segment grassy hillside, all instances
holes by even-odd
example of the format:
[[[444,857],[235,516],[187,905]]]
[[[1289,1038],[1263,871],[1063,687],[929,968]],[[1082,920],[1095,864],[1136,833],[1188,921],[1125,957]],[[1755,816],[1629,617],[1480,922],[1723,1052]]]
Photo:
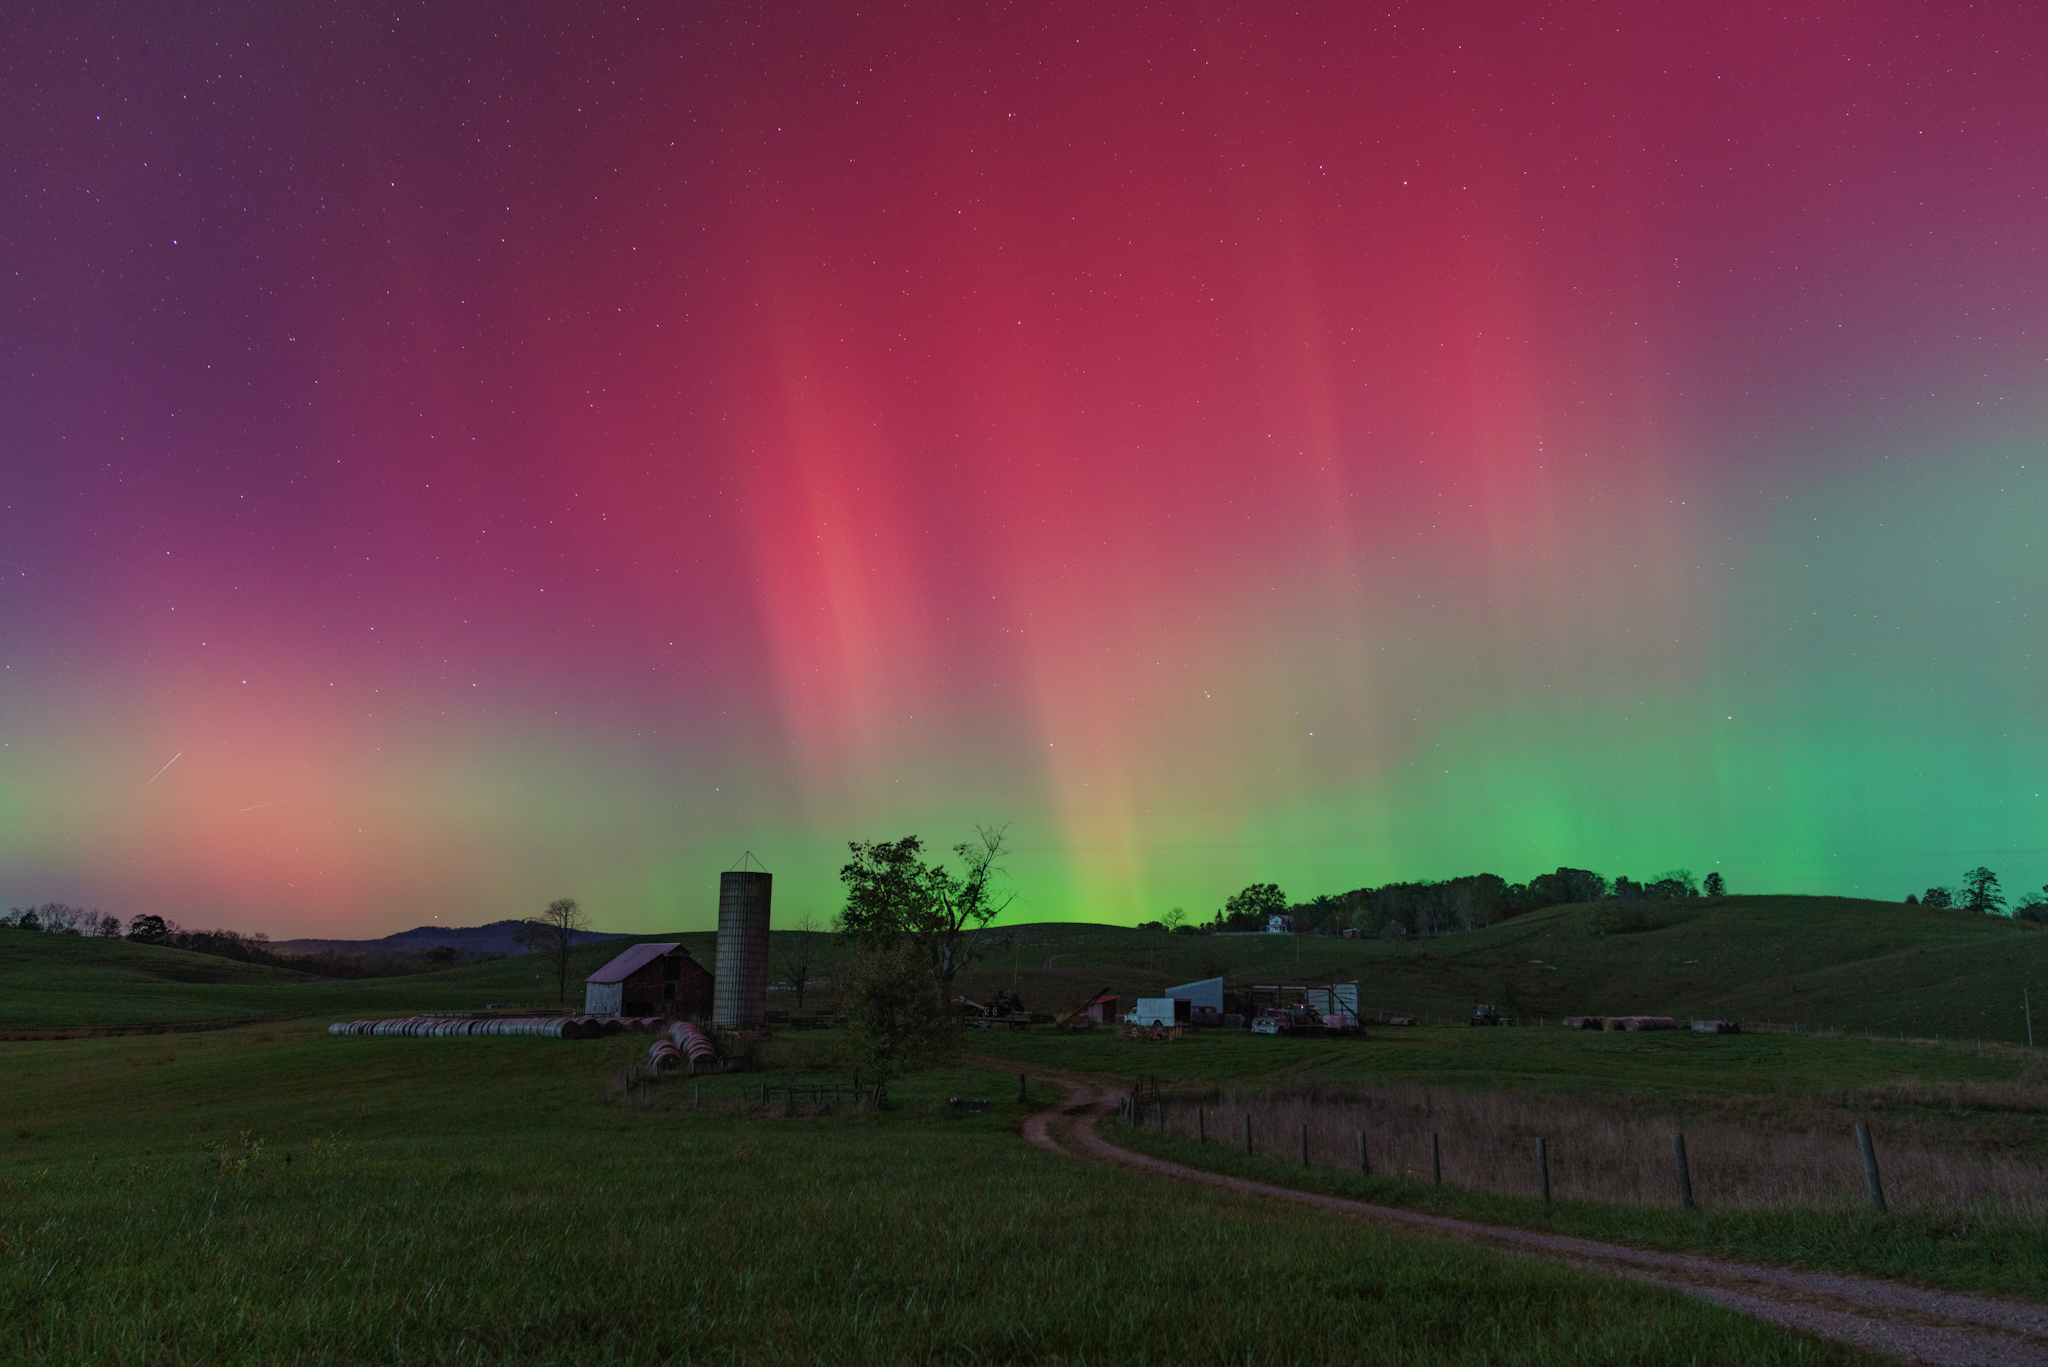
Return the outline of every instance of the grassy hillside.
[[[2048,993],[2048,927],[1966,912],[1849,899],[1757,896],[1710,899],[1650,911],[1644,928],[1614,932],[1611,905],[1553,907],[1479,931],[1402,944],[1309,937],[1174,935],[1101,925],[1045,923],[987,931],[979,938],[985,957],[960,977],[959,990],[974,998],[1014,988],[1035,1008],[1058,1011],[1104,986],[1130,997],[1203,976],[1292,981],[1360,980],[1363,1005],[1460,1020],[1481,1000],[1514,1015],[1551,1018],[1583,1012],[1737,1016],[1896,1034],[2024,1041],[2023,988]],[[284,1016],[355,1017],[554,1004],[554,989],[542,966],[522,957],[402,978],[328,981],[121,942],[0,931],[0,1029],[117,1027]],[[834,968],[846,952],[831,936],[813,937],[813,1006],[832,1000]],[[582,947],[574,953],[570,1000],[581,1003],[581,978],[636,939]],[[713,934],[695,932],[638,939],[681,939],[707,967],[715,961]],[[779,977],[795,939],[777,931],[770,956]],[[794,1007],[793,993],[777,990],[770,1006]],[[2036,1023],[2048,1045],[2048,1010]]]
[[[1683,1016],[1736,1016],[1882,1032],[2024,1040],[2021,989],[2048,992],[2048,927],[1968,912],[1852,899],[1760,896],[1710,899],[1650,911],[1646,929],[1602,933],[1612,907],[1579,905],[1548,908],[1481,930],[1403,944],[1278,936],[1174,936],[1101,926],[1020,927],[1017,946],[997,949],[962,980],[970,994],[1015,984],[1033,1004],[1081,1000],[1098,986],[1133,995],[1218,972],[1232,978],[1297,981],[1359,980],[1362,1004],[1461,1020],[1479,1000],[1499,1005],[1506,1014],[1549,1018],[1578,1013],[1665,1013]],[[2048,1045],[2048,1011],[2035,1022]]]
[[[0,928],[0,1030],[129,1029],[311,1016],[333,1019],[479,1010],[488,1006],[553,1007],[556,997],[552,975],[529,957],[516,957],[433,973],[390,978],[334,980],[178,950],[88,937],[58,936]],[[571,1002],[581,1005],[582,978],[636,940],[615,940],[578,948],[572,955]],[[653,938],[684,939],[708,964],[714,937],[704,934]]]

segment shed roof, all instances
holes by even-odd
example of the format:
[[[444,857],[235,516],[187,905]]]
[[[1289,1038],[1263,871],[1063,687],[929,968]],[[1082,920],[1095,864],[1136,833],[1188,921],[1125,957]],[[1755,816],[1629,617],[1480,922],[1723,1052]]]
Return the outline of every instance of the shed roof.
[[[645,943],[632,946],[586,978],[587,983],[608,983],[621,982],[633,973],[655,959],[682,948],[679,942],[666,943]]]

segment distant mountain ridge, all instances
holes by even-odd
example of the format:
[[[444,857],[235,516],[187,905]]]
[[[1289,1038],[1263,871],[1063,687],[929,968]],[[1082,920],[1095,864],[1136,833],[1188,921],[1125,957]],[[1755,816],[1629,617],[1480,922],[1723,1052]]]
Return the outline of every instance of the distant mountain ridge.
[[[449,927],[425,925],[377,939],[357,940],[307,938],[272,942],[273,948],[290,953],[344,952],[377,954],[415,953],[441,945],[468,952],[516,954],[524,952],[514,938],[522,920],[506,919],[474,927]],[[638,938],[628,932],[576,932],[575,943],[582,944],[601,940]]]

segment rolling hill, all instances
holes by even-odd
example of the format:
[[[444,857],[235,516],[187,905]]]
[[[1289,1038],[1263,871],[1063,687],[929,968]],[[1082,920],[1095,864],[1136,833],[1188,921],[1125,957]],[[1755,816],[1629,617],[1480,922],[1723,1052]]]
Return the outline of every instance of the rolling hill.
[[[1014,989],[1034,1008],[1059,1011],[1103,987],[1130,997],[1210,974],[1257,981],[1359,980],[1362,1005],[1458,1020],[1483,1000],[1514,1016],[1551,1017],[1580,1013],[1648,1013],[1789,1021],[1851,1030],[2024,1041],[2023,991],[2048,989],[2048,927],[1962,911],[1840,898],[1748,896],[1652,907],[1640,929],[1616,931],[1610,904],[1555,906],[1480,930],[1402,944],[1316,937],[1178,935],[1086,923],[1044,923],[994,928],[977,937],[983,957],[959,977],[957,989],[971,998]],[[286,1016],[349,1017],[553,1005],[553,985],[526,956],[399,978],[331,980],[124,942],[0,930],[0,1028],[11,1030],[160,1027]],[[581,978],[633,942],[679,939],[707,968],[716,960],[712,932],[622,937],[578,947],[573,956],[570,1000],[581,1002]],[[829,1004],[835,967],[849,951],[832,936],[812,938],[812,992],[805,1005]],[[780,974],[796,942],[791,932],[775,933],[771,959]],[[770,1007],[794,1006],[793,993],[777,986]],[[2048,1014],[2037,1023],[2048,1044]]]

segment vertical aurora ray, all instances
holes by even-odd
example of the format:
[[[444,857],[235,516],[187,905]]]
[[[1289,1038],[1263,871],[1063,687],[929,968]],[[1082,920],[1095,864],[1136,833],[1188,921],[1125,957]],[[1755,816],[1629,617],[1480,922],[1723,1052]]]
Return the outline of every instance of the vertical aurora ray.
[[[1012,822],[1020,916],[1140,920],[1270,878],[1297,894],[1476,870],[1721,868],[1739,888],[1899,894],[1989,861],[2022,888],[2042,880],[2044,468],[2048,24],[2019,5],[1942,15],[1890,4],[1804,20],[1752,5],[1697,13],[1624,3],[1543,19],[1431,5],[1279,15],[1251,6],[1140,20],[1086,10],[616,14],[567,31],[536,6],[482,28],[454,11],[384,25],[276,14],[89,33],[45,14],[0,59],[0,235],[15,266],[0,291],[0,892],[290,932],[380,932],[427,918],[504,916],[573,893],[613,926],[709,925],[714,872],[749,848],[775,868],[787,909],[829,911],[845,840]]]

